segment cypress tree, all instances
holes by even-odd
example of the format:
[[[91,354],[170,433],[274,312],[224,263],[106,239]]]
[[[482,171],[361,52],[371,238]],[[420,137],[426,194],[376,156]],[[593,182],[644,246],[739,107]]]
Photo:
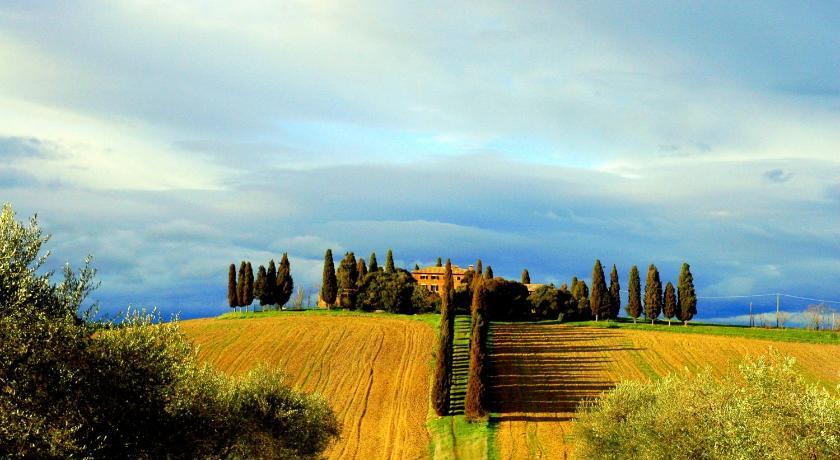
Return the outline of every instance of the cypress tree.
[[[374,273],[380,270],[379,269],[379,268],[375,252],[372,252],[369,258],[368,274],[369,273]]]
[[[227,296],[229,305],[229,307],[235,309],[239,306],[236,275],[236,269],[235,264],[230,264],[229,269],[228,292]]]
[[[628,298],[628,304],[626,307],[627,314],[632,318],[633,318],[634,324],[641,314],[642,310],[641,301],[641,292],[639,272],[637,267],[633,265],[630,272],[629,279],[629,285],[628,289],[629,293]]]
[[[690,271],[690,267],[688,263],[683,263],[678,281],[678,298],[679,318],[683,323],[687,327],[687,322],[691,320],[697,312],[696,306],[697,300],[693,280],[693,276]]]
[[[245,261],[241,261],[238,273],[237,290],[238,304],[241,308],[246,306],[245,300],[246,300],[247,283],[246,266]]]
[[[662,287],[658,271],[655,265],[651,264],[648,271],[645,288],[645,314],[647,318],[651,320],[651,324],[654,324],[656,319],[660,315],[662,307]]]
[[[587,285],[584,280],[578,280],[577,285],[577,291],[578,313],[580,319],[582,320],[591,319],[591,311],[589,295],[589,289]]]
[[[264,289],[264,296],[266,297],[264,300],[266,305],[276,305],[276,299],[277,272],[275,262],[272,258],[269,262],[266,274],[266,282],[265,280],[266,289]]]
[[[529,272],[526,267],[526,269],[523,269],[522,275],[521,276],[521,280],[522,284],[531,284],[531,282]]]
[[[666,285],[664,292],[663,314],[668,320],[668,325],[671,326],[671,318],[674,317],[677,312],[677,300],[674,285],[669,281]]]
[[[294,284],[290,269],[290,263],[287,256],[287,253],[284,253],[279,264],[275,286],[275,300],[279,308],[282,308],[289,300],[294,291]]]
[[[246,308],[252,304],[254,299],[254,274],[252,268],[250,260],[246,265],[246,279],[245,302]]]
[[[432,392],[432,402],[435,411],[438,416],[447,415],[449,410],[453,355],[454,323],[455,314],[451,301],[453,287],[451,262],[447,259],[443,288],[441,292],[441,316],[439,329],[438,346],[436,353],[436,364]]]
[[[610,318],[616,319],[620,311],[621,302],[619,278],[616,266],[614,263],[610,276],[610,284],[609,288],[611,304],[610,309]]]
[[[415,262],[414,270],[417,271],[415,270],[420,270],[420,268],[418,264],[416,263]]]
[[[493,279],[494,277],[493,271],[491,266],[488,265],[486,269],[485,270],[485,279]]]
[[[266,284],[265,286],[267,271],[266,273],[266,269],[263,265],[259,265],[258,272],[254,286],[254,294],[255,298],[259,300],[260,307],[266,305],[264,298],[264,294],[266,289]]]
[[[355,308],[356,288],[358,283],[357,262],[353,252],[347,252],[342,260],[336,273],[337,277],[339,294],[339,303],[341,307],[351,309]]]
[[[483,279],[476,279],[471,308],[472,320],[470,342],[470,355],[467,388],[464,406],[465,417],[471,421],[482,419],[486,416],[485,401],[485,389],[483,380],[484,374],[483,368],[485,356],[485,336],[487,327],[486,320],[486,290]]]
[[[592,314],[597,322],[600,317],[608,316],[611,308],[611,301],[609,292],[607,288],[602,264],[596,258],[592,273],[592,286],[589,301]]]
[[[321,299],[326,303],[328,307],[334,306],[337,293],[337,282],[335,272],[334,262],[331,249],[327,249],[324,258],[324,265],[322,278]],[[374,258],[372,263],[375,263],[375,255],[373,255]]]
[[[364,258],[359,258],[357,264],[357,269],[358,279],[357,286],[361,285],[367,273],[367,267]]]
[[[482,276],[483,272],[483,268],[481,259],[478,259],[476,263],[475,269],[478,276],[475,278],[478,278]]]
[[[395,268],[395,267],[392,250],[388,249],[386,257],[386,261],[385,270],[388,273],[394,273],[396,269]]]
[[[440,257],[438,257],[436,263],[436,267],[441,267],[443,266],[442,262],[442,258]]]
[[[575,276],[573,276],[570,283],[571,289],[571,294],[573,298],[573,299],[578,300],[579,295],[578,292],[578,278]]]

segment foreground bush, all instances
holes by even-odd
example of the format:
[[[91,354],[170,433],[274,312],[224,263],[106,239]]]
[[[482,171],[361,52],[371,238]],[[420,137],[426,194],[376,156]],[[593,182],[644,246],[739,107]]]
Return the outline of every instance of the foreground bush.
[[[762,458],[785,459],[827,459],[840,457],[840,400],[823,389],[808,383],[794,370],[794,360],[771,350],[770,354],[755,359],[747,358],[739,367],[739,374],[717,380],[707,371],[695,376],[670,376],[658,381],[646,382],[624,382],[581,413],[574,428],[576,444],[575,455],[581,458],[640,459],[757,459]]]
[[[45,258],[37,256],[44,241],[34,219],[28,227],[16,222],[10,206],[5,206],[0,217],[0,368],[0,458],[314,458],[338,435],[338,420],[322,400],[291,390],[279,371],[259,369],[238,378],[229,378],[198,362],[196,350],[179,329],[177,322],[159,323],[153,315],[133,312],[120,323],[95,323],[77,313],[94,286],[94,271],[87,265],[77,274],[67,268],[62,282],[52,285],[49,274],[37,273]]]

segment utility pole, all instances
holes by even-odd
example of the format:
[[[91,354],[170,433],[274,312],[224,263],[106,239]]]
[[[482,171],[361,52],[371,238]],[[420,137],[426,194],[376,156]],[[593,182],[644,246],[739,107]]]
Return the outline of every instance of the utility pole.
[[[754,319],[752,309],[752,301],[750,301],[749,306],[749,325],[750,327],[754,327]]]
[[[776,295],[776,327],[779,328],[780,326],[780,295],[778,292]]]

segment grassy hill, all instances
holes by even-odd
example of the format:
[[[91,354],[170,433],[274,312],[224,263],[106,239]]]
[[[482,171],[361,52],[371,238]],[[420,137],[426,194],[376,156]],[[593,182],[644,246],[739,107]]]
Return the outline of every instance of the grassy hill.
[[[795,358],[807,377],[832,389],[840,380],[840,340],[829,333],[815,335],[719,326],[695,327],[610,324],[504,323],[491,325],[490,390],[495,402],[487,424],[467,424],[461,415],[437,418],[429,408],[429,383],[433,345],[436,335],[437,315],[403,316],[399,315],[314,311],[229,314],[217,319],[183,321],[183,330],[201,346],[201,357],[226,372],[237,373],[263,362],[285,367],[298,387],[323,394],[332,404],[344,426],[343,438],[327,453],[330,458],[565,458],[571,454],[570,430],[576,405],[625,379],[655,379],[670,372],[696,371],[708,366],[718,375],[731,369],[743,355],[763,353],[770,345]],[[466,364],[457,359],[466,355],[468,317],[460,317],[456,334],[456,401],[461,401],[465,383],[460,376]]]

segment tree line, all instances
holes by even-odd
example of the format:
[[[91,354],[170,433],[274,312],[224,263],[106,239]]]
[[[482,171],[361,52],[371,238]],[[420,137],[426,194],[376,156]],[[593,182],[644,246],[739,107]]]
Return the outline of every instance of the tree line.
[[[272,258],[268,263],[268,268],[262,265],[259,266],[256,279],[250,261],[241,261],[237,275],[235,264],[230,264],[228,278],[228,306],[236,311],[242,307],[246,312],[256,299],[262,307],[282,308],[289,300],[294,290],[294,283],[288,258],[287,253],[283,253],[278,268]]]

